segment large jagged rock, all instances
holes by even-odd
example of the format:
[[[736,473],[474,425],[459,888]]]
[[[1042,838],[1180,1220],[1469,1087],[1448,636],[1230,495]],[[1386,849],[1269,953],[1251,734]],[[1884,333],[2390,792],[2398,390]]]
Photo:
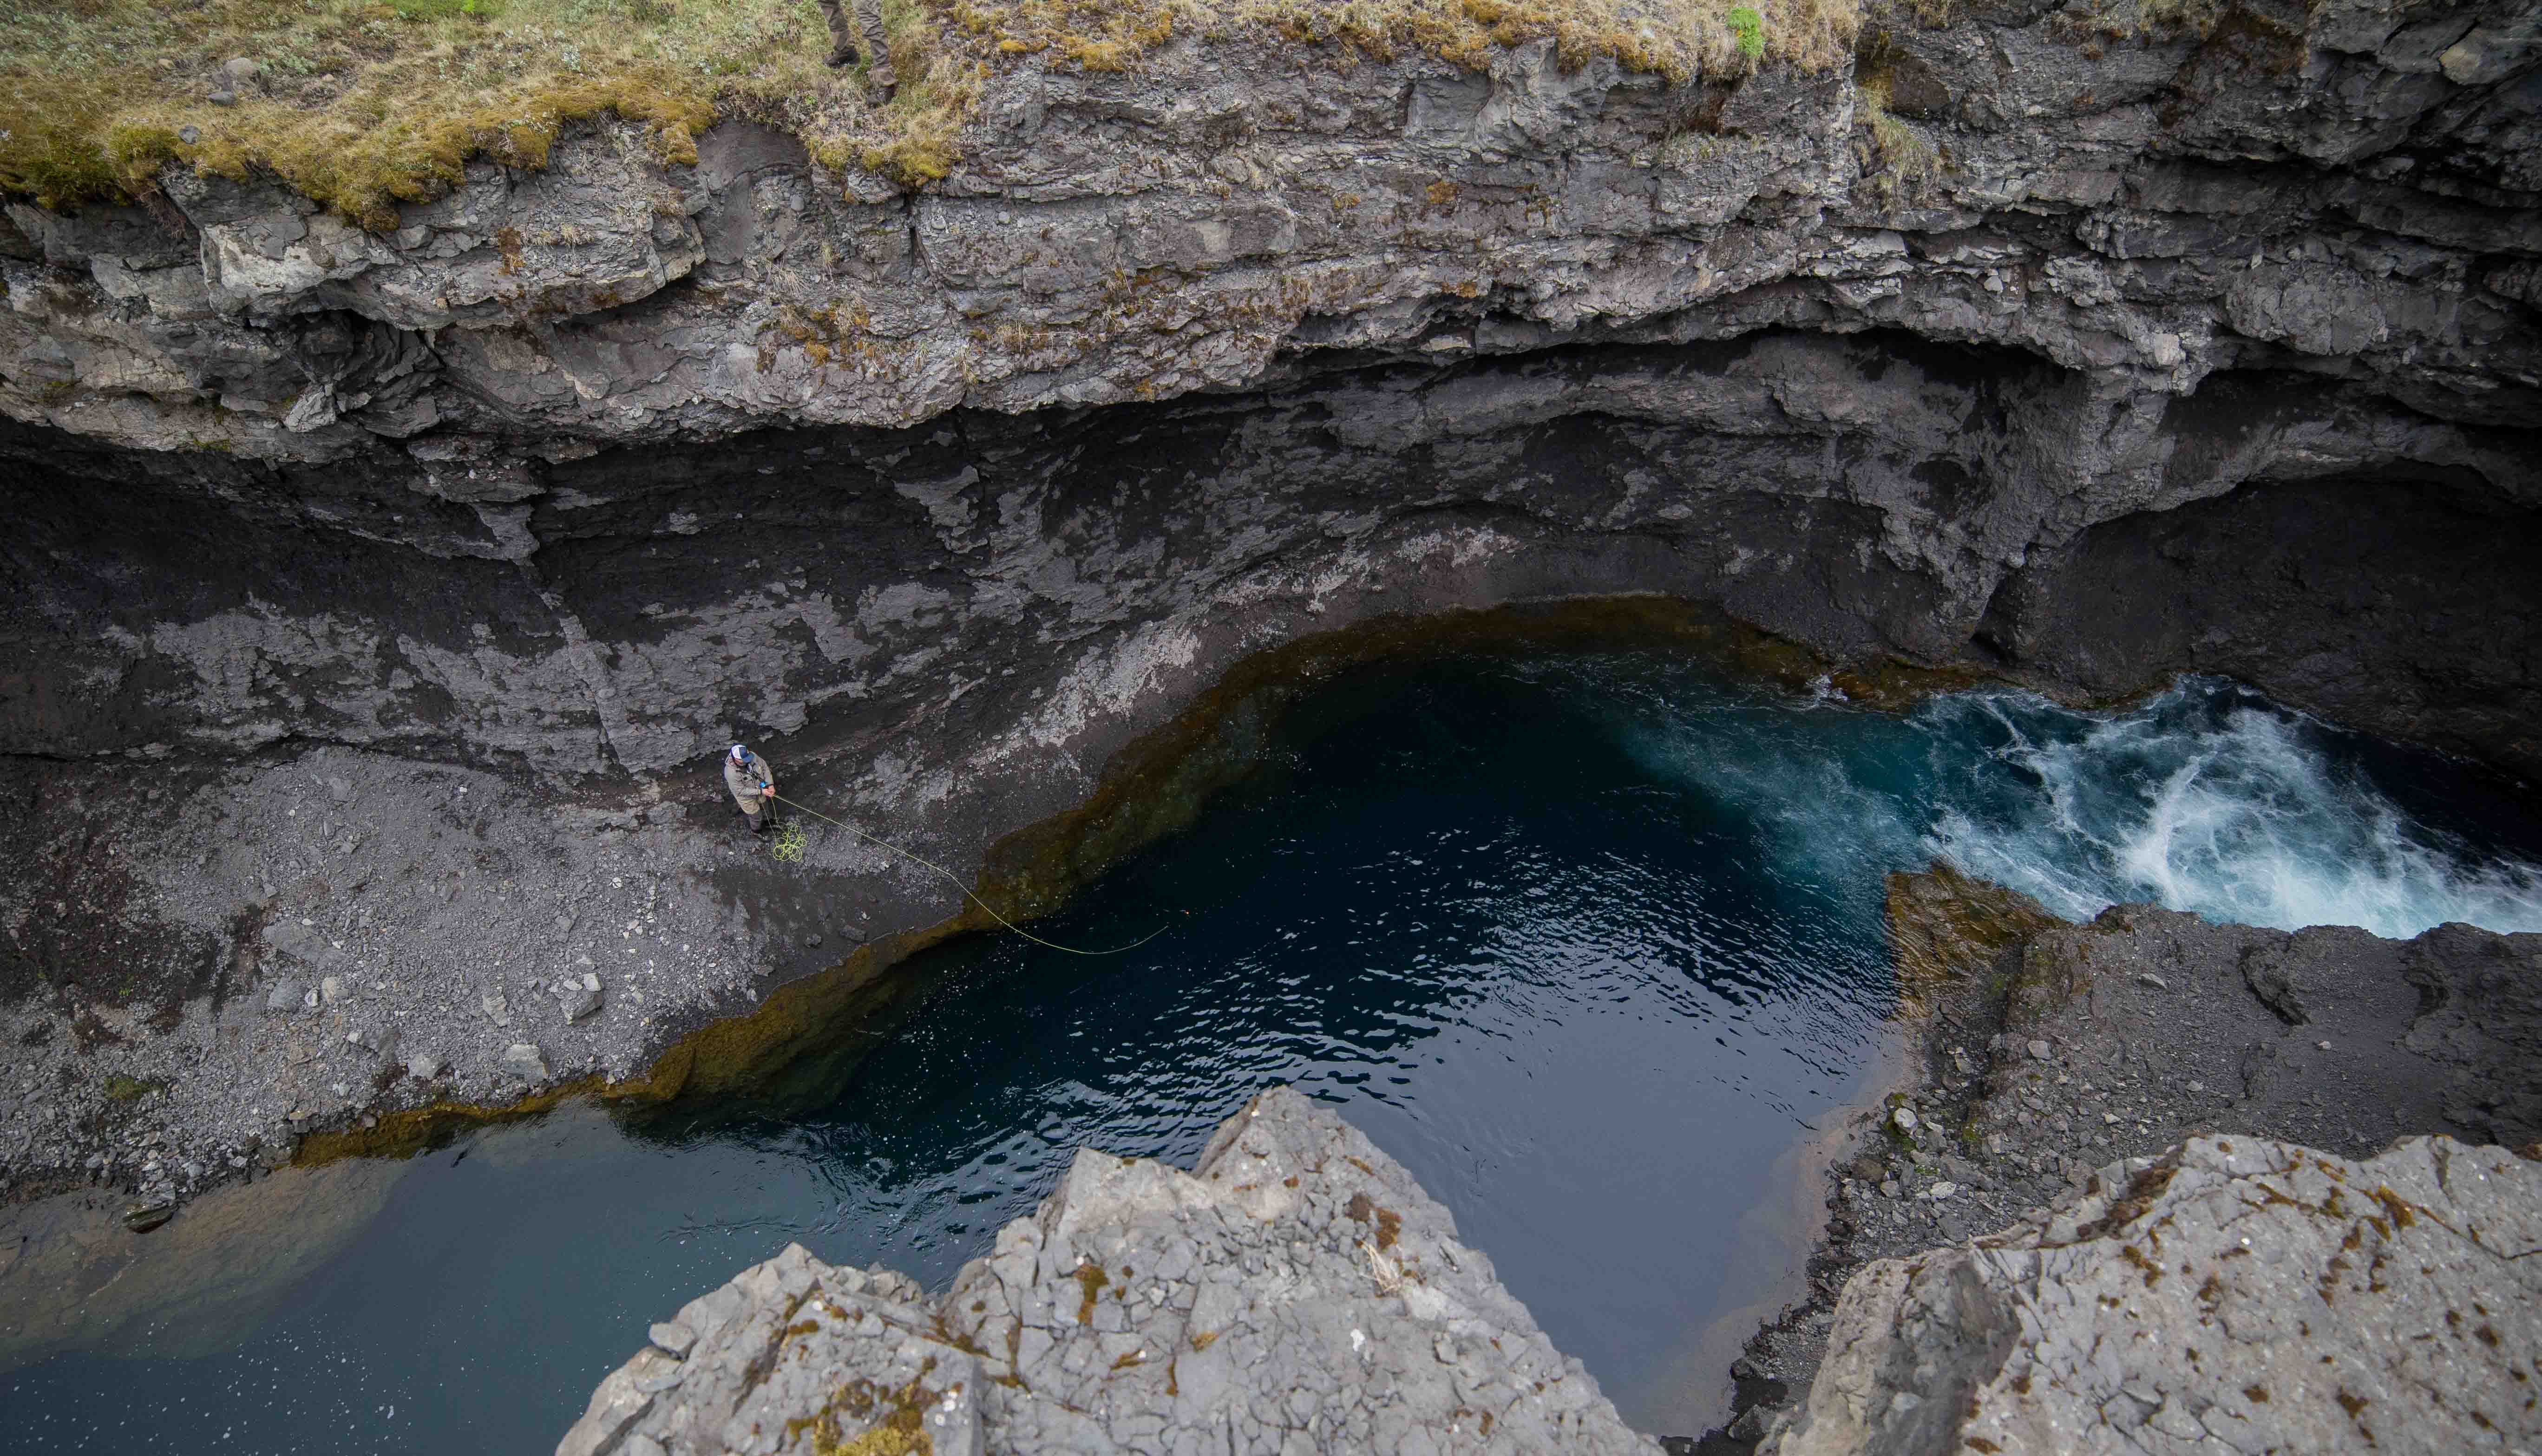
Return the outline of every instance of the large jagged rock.
[[[2110,1165],[2067,1204],[1989,1237],[1865,1268],[1845,1285],[1823,1366],[1802,1415],[1761,1448],[1771,1456],[1942,1456],[1947,1453],[2351,1451],[2449,1453],[2533,1448],[2542,1430],[2542,1164],[2497,1146],[2469,1147],[2445,1137],[2412,1137],[2375,1158],[2355,1162],[2266,1138],[2197,1137],[2159,1158]]]
[[[1657,1443],[1628,1429],[1580,1364],[1556,1351],[1479,1253],[1458,1243],[1452,1216],[1366,1137],[1290,1087],[1265,1092],[1219,1129],[1191,1173],[1084,1149],[1040,1210],[1002,1229],[994,1253],[965,1267],[945,1296],[933,1302],[906,1275],[829,1267],[794,1245],[654,1328],[652,1345],[602,1382],[558,1456],[862,1451],[1479,1451],[1656,1452]]]

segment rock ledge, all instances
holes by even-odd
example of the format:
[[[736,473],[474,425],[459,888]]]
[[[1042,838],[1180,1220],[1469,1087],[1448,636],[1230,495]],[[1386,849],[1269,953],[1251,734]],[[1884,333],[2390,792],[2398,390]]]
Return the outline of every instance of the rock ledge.
[[[1628,1429],[1580,1363],[1557,1352],[1481,1254],[1458,1243],[1452,1215],[1362,1134],[1291,1087],[1266,1091],[1220,1128],[1191,1173],[1084,1149],[1041,1208],[1002,1229],[993,1254],[967,1264],[940,1301],[900,1274],[830,1267],[794,1245],[652,1328],[650,1346],[602,1382],[558,1456],[860,1451],[1286,1450],[1657,1452],[1657,1443]]]

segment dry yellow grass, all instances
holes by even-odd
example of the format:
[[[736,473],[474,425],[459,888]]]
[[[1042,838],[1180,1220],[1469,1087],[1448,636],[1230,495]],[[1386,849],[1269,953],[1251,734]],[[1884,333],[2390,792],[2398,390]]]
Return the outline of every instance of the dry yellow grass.
[[[1567,66],[1610,56],[1628,69],[1683,81],[1696,75],[1746,69],[1732,16],[1752,7],[1740,0],[941,0],[943,17],[956,29],[1001,55],[1049,54],[1056,61],[1092,70],[1121,70],[1177,34],[1227,39],[1250,31],[1300,45],[1380,58],[1422,49],[1474,69],[1488,66],[1493,49],[1550,38]],[[1820,69],[1846,59],[1859,15],[1851,0],[1789,0],[1753,8],[1761,20],[1762,54]]]
[[[1178,35],[1288,43],[1337,65],[1423,49],[1479,69],[1499,47],[1549,37],[1568,66],[1600,56],[1676,80],[1747,67],[1736,25],[1751,18],[1728,0],[885,0],[902,91],[887,109],[867,105],[858,76],[826,68],[827,29],[808,0],[0,0],[0,188],[56,207],[149,193],[159,167],[178,159],[235,178],[262,168],[367,227],[393,226],[397,202],[434,197],[455,183],[472,156],[537,168],[563,127],[607,112],[643,123],[665,158],[691,157],[695,134],[719,117],[748,117],[796,132],[825,164],[860,163],[913,185],[942,177],[957,161],[959,134],[988,79],[1022,64],[1122,71]],[[1818,68],[1845,60],[1856,25],[1855,0],[1789,0],[1760,6],[1762,55]],[[258,62],[256,77],[237,86],[221,67],[234,56]]]

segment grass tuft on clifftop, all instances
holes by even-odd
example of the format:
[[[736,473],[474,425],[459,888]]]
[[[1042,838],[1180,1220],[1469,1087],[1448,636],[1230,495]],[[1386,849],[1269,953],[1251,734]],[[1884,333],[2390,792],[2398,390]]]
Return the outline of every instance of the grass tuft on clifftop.
[[[1780,58],[1818,69],[1844,61],[1856,23],[1855,0],[1797,0],[1757,8],[1711,0],[885,0],[902,91],[887,109],[867,105],[860,76],[823,65],[829,36],[811,0],[0,0],[0,190],[57,209],[149,196],[161,167],[177,161],[239,180],[262,170],[370,229],[395,227],[398,204],[444,194],[474,157],[538,169],[564,127],[607,114],[641,123],[665,160],[693,159],[695,135],[719,118],[750,118],[795,132],[827,166],[861,165],[914,186],[945,176],[959,159],[959,134],[991,77],[1017,66],[1123,72],[1177,36],[1271,42],[1338,65],[1424,51],[1480,70],[1500,48],[1549,38],[1567,67],[1602,57],[1679,82]]]

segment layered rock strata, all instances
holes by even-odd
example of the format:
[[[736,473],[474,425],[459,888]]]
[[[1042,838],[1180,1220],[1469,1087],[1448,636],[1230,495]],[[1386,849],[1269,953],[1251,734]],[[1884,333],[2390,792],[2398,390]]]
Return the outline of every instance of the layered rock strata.
[[[2440,1137],[2409,1138],[2373,1159],[2351,1160],[2265,1138],[2201,1136],[2160,1157],[2108,1165],[2073,1201],[1997,1233],[1914,1258],[1876,1262],[1848,1281],[1807,1409],[1761,1449],[1780,1456],[1940,1456],[1941,1452],[2361,1450],[2430,1453],[2527,1448],[2542,1436],[2542,1161]]]
[[[2162,412],[2216,373],[2281,369],[2354,384],[2442,422],[2521,426],[2536,390],[2536,50],[2529,5],[2249,2],[2209,12],[2137,3],[1989,5],[1939,19],[1904,6],[1869,8],[1850,66],[1732,70],[1673,86],[1601,57],[1566,65],[1547,40],[1495,51],[1484,68],[1233,35],[1177,39],[1121,70],[1080,71],[1038,56],[988,80],[952,175],[917,193],[860,171],[826,172],[786,134],[731,123],[703,134],[693,164],[666,162],[633,126],[604,127],[561,142],[544,173],[479,163],[449,196],[401,206],[398,228],[372,235],[276,186],[167,171],[161,209],[11,210],[10,413],[155,450],[213,445],[270,461],[409,454],[457,497],[519,498],[537,453],[777,425],[911,425],[961,406],[1010,412],[1254,386],[1298,360],[1359,350],[1427,359],[1597,340],[1682,342],[1785,326],[1838,333],[1876,328],[2016,348],[2073,375],[2082,456],[2037,461],[2078,481],[2160,473]],[[518,461],[470,475],[460,437],[508,442]],[[2412,447],[2477,459],[2477,442],[2439,430]]]
[[[2486,521],[2529,550],[2542,363],[2532,289],[2542,262],[2542,113],[2529,13],[2348,4],[2237,6],[2228,17],[2065,5],[1978,10],[1945,26],[1875,9],[1850,70],[1718,75],[1673,88],[1598,60],[1567,72],[1543,44],[1498,53],[1488,70],[1190,39],[1116,74],[1023,66],[992,81],[957,172],[924,193],[820,169],[785,135],[728,122],[673,166],[619,129],[572,138],[535,175],[480,163],[464,187],[371,236],[277,188],[169,172],[161,210],[10,211],[0,408],[41,428],[9,441],[23,474],[9,746],[76,757],[155,746],[230,754],[288,735],[493,758],[565,774],[657,773],[745,722],[790,732],[814,712],[889,701],[917,663],[964,662],[977,627],[1077,647],[1135,626],[1179,636],[1239,604],[1235,563],[1350,586],[1407,512],[1466,561],[1465,594],[1507,600],[1478,563],[1533,547],[1530,526],[1588,532],[1649,564],[1589,574],[1729,602],[1774,594],[1758,574],[1825,577],[1757,619],[1832,648],[2030,662],[2102,692],[2136,687],[2149,669],[2277,660],[2286,692],[2348,715],[2462,715],[2416,732],[2531,764],[2532,666],[2509,651],[2531,592],[2448,593],[2395,612],[2364,581],[2314,584],[2309,608],[2414,637],[2369,654],[2317,630],[2175,599],[2173,574],[2214,569],[2197,540],[2087,541],[2094,530],[2262,482],[2372,481],[2370,554],[2415,560],[2419,517],[2490,586]],[[2265,580],[2343,560],[2342,542],[2308,540],[2292,560],[2237,564]],[[737,451],[603,453],[778,428]],[[1164,414],[1139,403],[1235,389],[1269,394]],[[1296,481],[1365,480],[1346,500],[1303,500]],[[2156,575],[2111,621],[2097,589]],[[1443,492],[1435,473],[1511,480],[1511,489]],[[1181,510],[1214,485],[1257,510]]]
[[[1272,1451],[1308,1450],[1656,1452],[1656,1443],[1626,1429],[1590,1375],[1552,1347],[1480,1253],[1458,1243],[1453,1218],[1397,1164],[1334,1115],[1286,1086],[1262,1093],[1219,1129],[1190,1173],[1084,1149],[1039,1210],[1003,1228],[993,1253],[966,1266],[939,1299],[899,1274],[829,1267],[794,1245],[652,1328],[650,1346],[601,1383],[558,1456],[880,1451]]]

